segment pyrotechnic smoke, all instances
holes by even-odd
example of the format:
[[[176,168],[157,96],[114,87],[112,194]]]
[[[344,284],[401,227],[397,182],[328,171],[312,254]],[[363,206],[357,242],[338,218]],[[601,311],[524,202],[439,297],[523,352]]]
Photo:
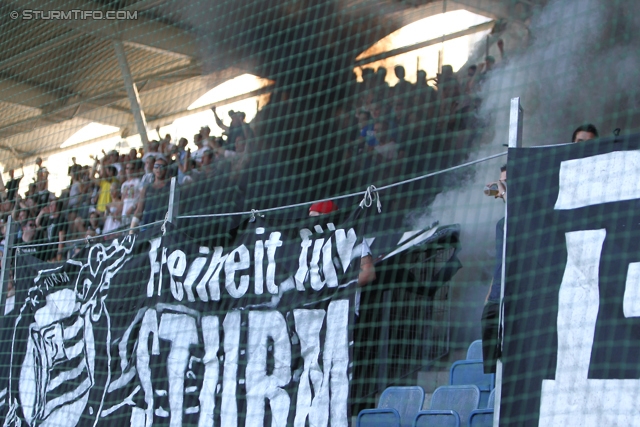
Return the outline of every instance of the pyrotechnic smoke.
[[[482,105],[479,113],[483,123],[488,124],[480,145],[469,159],[477,159],[506,150],[510,99],[519,96],[524,110],[523,146],[569,143],[572,132],[578,125],[590,122],[597,126],[602,136],[609,135],[617,126],[628,132],[638,131],[640,125],[636,112],[639,102],[637,80],[640,74],[640,35],[635,29],[640,28],[640,3],[602,0],[557,0],[549,3],[531,22],[531,43],[514,52],[507,52],[507,56],[489,75],[481,90]],[[498,177],[500,164],[507,162],[505,157],[474,166],[471,179],[439,195],[417,225],[423,225],[436,220],[462,223],[464,232],[471,240],[464,247],[480,248],[480,253],[486,253],[484,242],[488,237],[491,242],[493,229],[487,225],[499,219],[503,208],[482,194],[482,186]]]
[[[597,0],[553,0],[531,21],[531,45],[508,56],[508,60],[496,69],[483,87],[481,116],[487,118],[492,116],[497,135],[504,135],[507,129],[509,98],[520,96],[525,113],[523,142],[525,146],[543,145],[570,142],[572,132],[578,126],[587,122],[594,123],[602,135],[610,135],[615,128],[622,128],[623,132],[634,132],[640,128],[637,110],[639,103],[637,82],[640,72],[640,11],[640,2]],[[491,142],[497,145],[502,139]]]
[[[482,122],[487,125],[479,144],[469,159],[477,159],[506,150],[508,135],[510,98],[520,97],[524,113],[523,146],[569,143],[574,128],[588,122],[595,124],[602,136],[608,136],[617,127],[628,133],[640,131],[638,80],[640,68],[640,2],[597,0],[554,0],[531,19],[529,43],[518,50],[506,52],[506,57],[490,74],[481,89],[482,104],[479,113]],[[504,203],[485,196],[482,191],[484,184],[498,179],[500,165],[507,161],[507,156],[472,166],[473,172],[465,174],[467,178],[440,194],[424,213],[410,217],[413,227],[424,227],[436,220],[446,224],[459,223],[462,229],[460,258],[464,267],[453,280],[452,343],[477,338],[481,306],[489,286],[495,262],[495,224],[504,214]]]

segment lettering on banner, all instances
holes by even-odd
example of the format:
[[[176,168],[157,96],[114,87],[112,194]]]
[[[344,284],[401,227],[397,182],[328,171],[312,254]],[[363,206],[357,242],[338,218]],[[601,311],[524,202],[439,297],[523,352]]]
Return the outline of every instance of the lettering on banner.
[[[276,282],[279,273],[278,250],[284,245],[281,232],[256,228],[256,245],[242,244],[229,251],[222,247],[200,247],[195,255],[182,248],[165,247],[162,237],[151,239],[143,260],[149,270],[142,273],[148,306],[137,306],[130,324],[118,325],[119,336],[112,336],[112,320],[106,306],[110,281],[133,256],[134,235],[106,246],[96,245],[90,249],[86,261],[70,260],[66,265],[75,265],[80,271],[76,280],[62,270],[40,271],[31,299],[24,303],[37,305],[32,324],[15,326],[29,329],[26,353],[19,362],[18,395],[12,394],[10,388],[0,390],[0,406],[9,407],[7,425],[50,425],[76,425],[91,418],[93,426],[127,417],[131,425],[149,427],[159,422],[173,426],[197,423],[199,427],[236,426],[244,418],[247,425],[286,426],[291,419],[296,426],[313,425],[348,426],[347,405],[349,386],[349,300],[325,300],[312,308],[291,308],[290,312],[274,310],[274,306],[231,308],[220,311],[202,312],[194,309],[199,302],[220,302],[223,291],[236,301],[250,294],[278,296],[289,289],[310,292],[339,286],[339,275],[347,271],[353,258],[357,237],[354,229],[342,230],[329,223],[327,236],[321,226],[300,231],[300,255],[297,273],[287,279],[288,287]],[[292,352],[291,336],[297,336],[300,352]],[[98,362],[108,367],[108,371],[95,376]],[[97,342],[93,327],[99,322],[101,341]],[[292,367],[299,368],[293,376]],[[217,310],[213,303],[208,309]]]
[[[238,420],[238,386],[244,377],[246,393],[246,424],[258,426],[265,424],[265,401],[269,402],[272,426],[286,426],[290,411],[295,410],[293,417],[295,426],[315,425],[347,426],[348,368],[348,319],[349,303],[346,299],[330,302],[327,311],[320,309],[294,309],[293,314],[295,331],[300,341],[303,370],[297,389],[297,407],[291,408],[291,397],[285,389],[292,381],[292,359],[290,335],[283,313],[276,311],[250,311],[247,315],[248,323],[246,350],[241,343],[242,316],[239,311],[230,312],[223,316],[200,316],[197,312],[175,305],[162,305],[161,310],[148,309],[142,318],[136,345],[136,370],[144,405],[131,412],[131,421],[145,419],[144,426],[151,426],[155,417],[168,418],[170,426],[179,426],[186,422],[184,416],[197,416],[198,425],[204,427],[216,426],[216,408],[219,408],[220,426],[237,426]],[[152,356],[166,358],[166,373],[169,390],[157,389],[150,364]],[[198,392],[198,405],[189,407],[184,402],[184,396],[189,392]],[[189,368],[192,363],[201,363],[204,368],[200,379]],[[169,342],[169,354],[161,355],[161,341]],[[168,396],[168,407],[163,407],[158,401],[158,396]],[[185,380],[196,379],[197,387],[185,387]],[[274,363],[268,374],[268,354],[272,355]],[[199,346],[204,347],[203,358],[195,357]],[[130,357],[124,352],[119,355],[125,358]],[[128,361],[122,360],[120,365],[125,366]],[[221,332],[225,339],[220,342]],[[323,324],[326,328],[322,337]]]
[[[147,297],[162,294],[163,270],[169,275],[169,286],[172,297],[177,301],[204,302],[220,300],[220,274],[224,273],[223,286],[229,295],[235,299],[243,298],[250,290],[256,295],[262,295],[265,291],[272,295],[278,295],[280,291],[276,283],[277,261],[277,249],[283,246],[282,233],[274,230],[267,239],[256,241],[252,252],[243,244],[224,254],[224,247],[214,247],[212,254],[208,248],[200,248],[200,255],[189,263],[186,254],[180,249],[171,250],[162,246],[160,238],[151,240],[149,253],[150,269],[150,276],[147,288]],[[315,291],[319,291],[326,287],[331,288],[337,287],[339,282],[336,264],[341,264],[342,272],[346,272],[351,264],[356,246],[357,236],[354,230],[335,229],[332,223],[326,227],[333,232],[330,238],[319,237],[312,240],[313,232],[308,229],[300,229],[300,252],[297,271],[293,277],[296,287],[300,291],[306,291],[305,282]],[[265,228],[256,228],[256,236],[265,236]],[[321,233],[323,228],[317,224],[315,231]],[[253,275],[253,290],[250,289],[251,275]]]
[[[600,425],[640,425],[640,417],[634,397],[640,389],[640,379],[588,379],[600,300],[599,273],[602,249],[607,237],[606,229],[576,231],[566,233],[567,262],[559,292],[557,325],[558,347],[555,380],[542,380],[539,426],[558,425],[581,427],[597,420]],[[562,162],[560,170],[560,189],[555,206],[555,210],[567,210],[640,198],[637,185],[640,179],[640,152],[616,152],[586,158]],[[624,298],[620,301],[619,308],[626,318],[640,316],[640,304],[636,301],[640,293],[640,263],[636,262],[628,265]],[[584,176],[589,176],[596,185],[584,186]]]

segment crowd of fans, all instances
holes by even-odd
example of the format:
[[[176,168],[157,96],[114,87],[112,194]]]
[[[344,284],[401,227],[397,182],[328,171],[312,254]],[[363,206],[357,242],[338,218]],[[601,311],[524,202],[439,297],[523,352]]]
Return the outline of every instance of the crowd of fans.
[[[10,179],[4,186],[0,211],[3,239],[6,231],[4,225],[10,215],[20,224],[14,239],[14,246],[23,246],[22,251],[32,253],[43,261],[61,261],[72,256],[84,244],[82,239],[107,237],[111,238],[163,220],[167,211],[171,178],[176,177],[179,186],[191,186],[214,179],[222,173],[232,183],[248,164],[252,152],[257,152],[257,140],[243,113],[231,111],[228,125],[218,116],[214,106],[213,111],[216,122],[224,131],[223,136],[212,136],[209,126],[205,126],[192,138],[197,150],[189,151],[187,138],[172,140],[171,135],[149,142],[146,151],[133,149],[124,154],[114,150],[93,159],[93,165],[78,165],[75,160],[69,170],[70,184],[59,197],[48,190],[49,172],[38,158],[36,176],[23,196],[17,190],[21,178],[14,178],[14,170],[9,171]],[[456,77],[451,66],[445,65],[432,84],[428,84],[426,72],[418,70],[416,84],[406,81],[403,66],[395,67],[394,72],[399,81],[391,88],[386,81],[386,68],[363,68],[362,78],[346,114],[349,141],[344,143],[344,157],[361,159],[364,165],[375,167],[412,154],[407,141],[420,141],[422,136],[464,127],[465,114],[477,108],[479,101],[475,94],[496,62],[491,56],[480,66],[472,65],[462,78]]]
[[[399,159],[416,155],[426,145],[424,141],[430,136],[467,129],[473,125],[474,114],[481,102],[478,93],[482,85],[495,66],[496,60],[491,56],[487,56],[483,64],[468,66],[466,73],[461,71],[456,75],[450,65],[444,65],[430,85],[425,70],[418,70],[416,84],[405,80],[406,72],[402,66],[396,66],[393,71],[399,82],[391,88],[386,81],[387,70],[381,67],[376,70],[367,67],[362,70],[362,83],[358,85],[354,116],[357,120],[357,130],[346,153],[346,157],[365,156],[365,164],[383,164]]]
[[[2,246],[6,244],[6,224],[9,216],[19,223],[12,243],[23,253],[30,253],[43,261],[61,261],[70,257],[82,247],[86,239],[115,238],[118,234],[132,232],[142,226],[163,220],[168,209],[170,181],[175,176],[180,186],[195,185],[224,171],[231,176],[245,165],[248,159],[247,141],[253,139],[253,132],[246,122],[244,113],[230,111],[231,124],[226,126],[216,114],[216,119],[225,131],[226,138],[211,136],[209,126],[202,127],[193,140],[198,149],[192,153],[187,147],[188,142],[184,137],[173,143],[170,135],[150,142],[146,151],[133,148],[126,153],[116,151],[104,152],[102,157],[93,157],[94,165],[79,165],[73,157],[73,164],[69,168],[70,185],[58,197],[49,190],[49,172],[38,157],[36,176],[23,196],[17,190],[22,177],[15,178],[13,169],[9,171],[10,180],[1,188],[0,219],[2,238]]]

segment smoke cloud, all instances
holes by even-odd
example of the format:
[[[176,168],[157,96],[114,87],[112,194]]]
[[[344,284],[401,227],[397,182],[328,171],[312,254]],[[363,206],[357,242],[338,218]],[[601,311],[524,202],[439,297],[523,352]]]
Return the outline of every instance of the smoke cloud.
[[[533,17],[530,27],[531,35],[529,45],[514,53],[496,69],[483,87],[481,115],[494,123],[496,137],[492,144],[505,143],[503,135],[507,135],[509,98],[519,96],[524,110],[523,145],[530,146],[570,142],[573,130],[580,125],[589,122],[595,124],[602,136],[610,135],[614,129],[621,128],[623,132],[637,132],[640,128],[640,118],[637,113],[639,102],[637,81],[640,69],[640,34],[636,31],[640,26],[640,3],[615,0],[552,0],[538,15]]]
[[[528,44],[516,48],[509,37],[509,27],[505,33],[506,58],[491,72],[481,89],[482,104],[479,111],[480,121],[486,125],[470,158],[474,160],[505,151],[508,138],[510,98],[520,97],[524,113],[523,146],[530,146],[568,143],[575,128],[588,122],[595,124],[602,136],[609,136],[615,128],[621,128],[624,134],[640,131],[638,80],[640,72],[640,26],[640,2],[600,0],[553,0],[530,21]],[[504,204],[486,196],[482,192],[484,184],[494,181],[499,177],[499,167],[507,161],[506,156],[471,166],[462,179],[439,195],[424,212],[410,216],[407,221],[414,227],[425,227],[435,221],[460,224],[462,229],[460,259],[464,267],[453,279],[452,311],[451,315],[452,345],[469,342],[479,336],[478,322],[484,299],[489,287],[495,262],[495,224],[504,214]],[[478,46],[476,50],[484,50],[484,46]]]
[[[640,33],[634,30],[640,27],[640,3],[603,0],[553,0],[531,20],[529,44],[513,52],[507,51],[505,60],[499,63],[482,86],[480,94],[482,102],[479,112],[480,120],[488,125],[469,159],[474,160],[505,151],[508,140],[508,130],[510,98],[520,97],[524,112],[523,146],[531,146],[570,142],[572,132],[578,126],[587,122],[594,123],[604,137],[619,127],[627,133],[640,131],[640,118],[637,113],[640,102],[637,80],[640,75]],[[413,226],[424,226],[436,220],[462,223],[465,251],[475,262],[493,251],[493,225],[502,215],[503,207],[483,195],[482,186],[498,178],[500,165],[506,162],[506,156],[470,167],[474,172],[465,174],[466,180],[439,195],[424,214],[409,218]]]

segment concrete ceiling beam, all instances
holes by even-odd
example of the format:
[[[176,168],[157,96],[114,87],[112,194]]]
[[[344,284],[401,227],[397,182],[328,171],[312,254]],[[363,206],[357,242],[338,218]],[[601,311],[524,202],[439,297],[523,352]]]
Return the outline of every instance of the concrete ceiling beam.
[[[97,3],[81,0],[29,0],[20,3],[20,8],[24,13],[29,10],[42,12],[59,11],[66,13],[71,13],[70,19],[58,19],[54,21],[74,30],[94,37],[109,40],[116,39],[141,45],[161,51],[180,55],[184,57],[197,57],[197,49],[195,41],[192,36],[182,29],[146,18],[135,5],[119,12],[129,13],[131,19],[110,20],[104,19],[94,19],[90,17],[86,19],[74,19],[80,11],[100,11],[105,14],[108,10],[100,10]],[[151,2],[141,2],[140,9],[144,8],[146,3],[156,5]]]

